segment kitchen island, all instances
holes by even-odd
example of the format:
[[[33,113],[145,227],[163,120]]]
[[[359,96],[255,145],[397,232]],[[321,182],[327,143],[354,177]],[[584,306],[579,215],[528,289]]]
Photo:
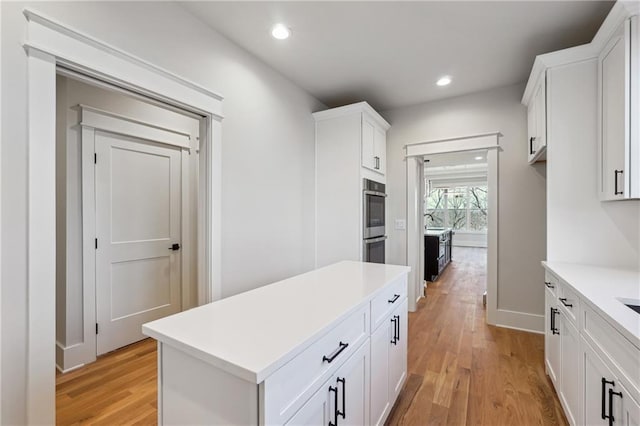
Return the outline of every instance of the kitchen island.
[[[435,281],[450,262],[452,258],[452,246],[453,230],[450,228],[427,228],[424,233],[424,262],[425,266],[424,271],[424,277],[425,281]]]
[[[383,424],[406,378],[407,311],[407,277],[410,267],[345,261],[143,325],[143,333],[158,340],[158,424],[323,424],[342,422],[350,424]]]

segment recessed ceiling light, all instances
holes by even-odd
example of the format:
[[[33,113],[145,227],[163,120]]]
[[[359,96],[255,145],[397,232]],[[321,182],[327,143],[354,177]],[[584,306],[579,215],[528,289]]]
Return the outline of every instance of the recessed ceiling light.
[[[477,156],[476,155],[475,160],[481,160],[484,158],[481,156]]]
[[[290,36],[291,32],[289,28],[288,28],[283,24],[280,23],[275,25],[272,29],[271,33],[274,38],[281,40],[287,39]]]
[[[451,81],[452,81],[450,76],[443,76],[437,81],[437,85],[440,86],[445,86],[451,83]]]

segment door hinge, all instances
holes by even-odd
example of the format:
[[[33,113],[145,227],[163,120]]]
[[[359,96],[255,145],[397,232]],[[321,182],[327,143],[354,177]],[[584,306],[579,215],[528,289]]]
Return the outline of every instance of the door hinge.
[[[99,329],[98,323],[96,323],[95,326],[95,332],[97,336]]]
[[[98,240],[99,239],[95,238],[95,249],[98,249]]]
[[[98,154],[94,153],[94,164],[97,164],[97,155]]]

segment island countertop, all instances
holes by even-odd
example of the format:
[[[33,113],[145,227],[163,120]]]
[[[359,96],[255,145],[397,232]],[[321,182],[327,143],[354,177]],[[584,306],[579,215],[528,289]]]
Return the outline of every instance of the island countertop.
[[[373,298],[384,286],[408,273],[411,268],[404,266],[345,261],[312,271],[158,320],[143,325],[143,333],[243,379],[258,384],[285,363],[306,348],[311,342],[358,308],[364,302]]]
[[[618,298],[640,300],[640,271],[600,267],[559,262],[541,262],[544,267],[583,296],[584,300],[635,346],[640,349],[640,315],[624,305]]]

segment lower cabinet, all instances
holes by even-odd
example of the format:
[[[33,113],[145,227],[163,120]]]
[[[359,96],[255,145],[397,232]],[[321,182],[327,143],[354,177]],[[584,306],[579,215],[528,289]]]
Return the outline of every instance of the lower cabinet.
[[[583,350],[584,378],[585,397],[584,414],[585,424],[592,425],[640,425],[640,405],[634,400],[618,378],[588,343],[583,343]]]
[[[547,373],[556,387],[559,386],[560,357],[560,333],[557,322],[558,322],[559,310],[555,296],[548,287],[545,291],[545,364]]]
[[[581,372],[579,360],[581,355],[580,336],[576,328],[569,320],[564,310],[560,310],[559,320],[560,336],[560,368],[561,372],[559,393],[565,409],[565,413],[570,424],[575,425],[582,424],[581,419],[582,394],[581,385]]]
[[[371,425],[383,425],[405,381],[407,373],[407,300],[405,299],[398,307],[391,312],[387,318],[373,333],[371,337],[371,371],[377,374],[372,374],[371,393]]]
[[[369,376],[368,372],[370,367],[369,359],[370,347],[367,340],[336,372],[305,404],[286,424],[291,425],[316,425],[321,426],[334,425],[369,425]]]

